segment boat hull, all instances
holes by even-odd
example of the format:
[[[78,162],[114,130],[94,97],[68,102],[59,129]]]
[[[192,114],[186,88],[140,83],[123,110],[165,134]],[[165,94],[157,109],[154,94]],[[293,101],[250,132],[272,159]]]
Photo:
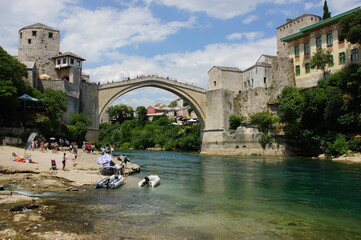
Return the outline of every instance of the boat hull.
[[[98,182],[95,186],[95,188],[110,188],[114,189],[117,188],[125,183],[125,178],[121,175],[112,175],[112,176],[105,178]]]
[[[142,179],[142,180],[138,182],[138,186],[141,187],[147,187],[145,186],[151,187],[155,187],[159,185],[160,181],[160,180],[159,176],[155,175],[151,175],[147,176],[149,178],[149,182],[147,184],[145,179]]]

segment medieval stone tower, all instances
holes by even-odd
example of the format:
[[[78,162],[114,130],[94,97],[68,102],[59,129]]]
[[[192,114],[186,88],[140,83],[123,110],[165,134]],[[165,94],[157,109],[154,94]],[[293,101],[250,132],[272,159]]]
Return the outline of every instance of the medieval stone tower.
[[[19,30],[19,42],[18,57],[19,61],[24,62],[31,62],[36,63],[37,74],[41,75],[45,74],[49,75],[51,79],[56,79],[57,75],[55,69],[54,61],[50,60],[52,58],[59,55],[60,47],[60,31],[46,25],[39,23],[37,23],[32,25],[25,27]]]

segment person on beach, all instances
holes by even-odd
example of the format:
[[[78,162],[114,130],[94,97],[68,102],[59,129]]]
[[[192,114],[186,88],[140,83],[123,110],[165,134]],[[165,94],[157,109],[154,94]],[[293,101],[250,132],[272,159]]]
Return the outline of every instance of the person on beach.
[[[62,161],[63,167],[62,169],[65,170],[66,163],[67,159],[66,157],[66,153],[64,153]]]
[[[76,167],[77,163],[76,163],[78,152],[77,148],[74,146],[72,150],[73,156],[72,160],[73,158],[73,166]]]

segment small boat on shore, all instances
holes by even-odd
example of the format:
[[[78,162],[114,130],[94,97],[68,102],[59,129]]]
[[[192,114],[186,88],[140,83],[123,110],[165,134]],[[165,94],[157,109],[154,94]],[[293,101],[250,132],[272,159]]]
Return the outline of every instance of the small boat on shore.
[[[151,175],[144,177],[144,179],[142,179],[142,180],[138,182],[138,186],[141,187],[150,186],[148,187],[153,187],[157,186],[160,182],[160,180],[159,176],[155,175]]]
[[[95,188],[110,188],[114,189],[117,188],[125,183],[125,178],[121,175],[115,174],[109,177],[105,178],[99,182],[95,185]]]

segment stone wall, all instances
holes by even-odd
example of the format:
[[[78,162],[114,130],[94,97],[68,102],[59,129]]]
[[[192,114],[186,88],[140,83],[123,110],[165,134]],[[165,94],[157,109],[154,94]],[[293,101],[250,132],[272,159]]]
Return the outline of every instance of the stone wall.
[[[280,57],[288,57],[289,52],[288,47],[288,43],[284,42],[281,42],[280,39],[285,37],[296,33],[300,31],[300,29],[316,23],[322,20],[321,17],[315,15],[309,14],[304,14],[294,19],[287,19],[285,24],[281,25],[282,26],[277,27],[277,56]]]
[[[3,139],[5,136],[9,137],[18,138],[22,140],[22,142],[26,142],[29,136],[32,132],[37,132],[37,130],[30,128],[23,128],[25,127],[17,128],[5,127],[1,127],[0,130],[0,135]]]
[[[259,138],[261,134],[254,129],[239,128],[234,132],[228,131],[229,125],[229,115],[236,114],[248,117],[253,114],[265,111],[278,112],[274,104],[277,100],[284,86],[290,85],[295,86],[292,65],[292,61],[288,58],[275,58],[272,62],[272,76],[270,80],[268,88],[257,88],[242,92],[234,98],[234,92],[221,89],[217,90],[207,91],[207,121],[206,128],[202,131],[201,138],[202,140],[201,153],[206,154],[212,154],[247,155],[255,154],[266,155],[283,155],[287,154],[284,145],[279,143],[274,143],[272,147],[263,149],[259,142]]]
[[[37,68],[39,75],[43,74],[47,74],[54,79],[56,79],[55,65],[53,61],[48,61],[53,57],[59,54],[60,46],[60,33],[58,30],[47,28],[40,28],[36,25],[32,25],[33,27],[30,26],[22,29],[19,32],[19,42],[18,59],[22,62],[29,61],[36,62]],[[49,33],[52,33],[52,38],[49,37]],[[34,37],[33,32],[36,32]]]
[[[80,97],[81,101],[80,108],[80,112],[84,113],[87,118],[91,121],[91,125],[89,126],[88,131],[86,136],[86,140],[91,141],[97,140],[98,138],[99,124],[99,119],[98,92],[98,85],[95,85],[87,83],[82,82],[81,84],[80,82]]]
[[[288,58],[276,58],[272,60],[271,77],[268,88],[258,88],[252,89],[245,91],[240,94],[234,99],[235,109],[235,113],[242,116],[247,117],[256,113],[264,111],[268,111],[275,112],[275,109],[273,103],[277,102],[278,97],[281,93],[284,86],[295,86],[295,83],[292,68],[292,61]]]
[[[206,95],[207,99],[207,110],[206,125],[205,129],[208,130],[208,129],[215,130],[215,129],[219,130],[223,130],[228,129],[229,125],[229,115],[234,113],[234,109],[233,92],[228,90],[220,89],[215,90],[207,91]]]
[[[285,148],[281,143],[273,142],[272,147],[267,147],[263,149],[259,142],[259,137],[262,135],[255,128],[251,128],[239,127],[235,132],[221,131],[207,131],[202,133],[204,138],[209,140],[206,142],[202,143],[202,147],[201,154],[218,155],[258,155],[277,156],[281,156],[285,155]]]

